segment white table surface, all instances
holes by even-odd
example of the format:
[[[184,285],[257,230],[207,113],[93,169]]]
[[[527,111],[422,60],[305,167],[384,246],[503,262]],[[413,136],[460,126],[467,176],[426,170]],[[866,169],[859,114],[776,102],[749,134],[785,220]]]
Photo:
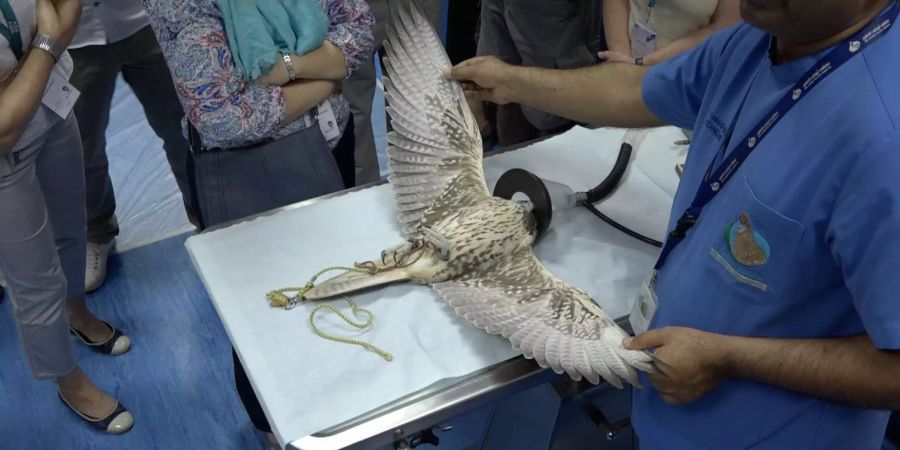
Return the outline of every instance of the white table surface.
[[[331,198],[189,238],[186,246],[282,445],[345,421],[447,378],[462,376],[518,355],[505,340],[482,332],[456,316],[428,287],[407,285],[390,286],[355,297],[358,303],[375,314],[374,328],[364,333],[354,332],[327,313],[318,317],[323,330],[367,340],[395,355],[391,363],[362,348],[323,340],[313,335],[306,322],[312,306],[302,305],[291,311],[270,308],[263,295],[273,288],[302,285],[315,273],[325,267],[373,259],[384,249],[402,241],[389,186],[383,185]],[[658,250],[622,234],[579,207],[558,215],[535,249],[540,259],[557,276],[589,292],[613,318],[628,314],[638,285],[654,263]],[[599,209],[628,227],[660,240],[663,236],[677,179],[673,165],[684,160],[686,147],[673,144],[685,136],[676,128],[650,129],[637,149],[622,185],[611,198],[598,204]],[[484,167],[489,186],[509,168],[522,167],[545,179],[565,183],[577,191],[589,190],[607,176],[616,158],[625,130],[575,128],[566,134],[484,160]],[[347,311],[345,302],[331,302]]]

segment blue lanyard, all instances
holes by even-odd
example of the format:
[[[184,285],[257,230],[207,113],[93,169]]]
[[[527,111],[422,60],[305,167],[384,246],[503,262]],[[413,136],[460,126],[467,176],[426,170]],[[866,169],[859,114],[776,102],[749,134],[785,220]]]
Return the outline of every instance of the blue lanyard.
[[[13,52],[17,60],[21,60],[23,53],[23,49],[22,40],[17,18],[8,0],[0,0],[0,9],[7,25],[0,24],[0,34],[8,41]]]
[[[669,235],[654,269],[655,274],[661,269],[675,247],[686,237],[686,233],[695,225],[703,209],[731,179],[752,152],[791,109],[814,88],[851,58],[886,34],[896,20],[900,7],[895,0],[864,28],[839,44],[802,77],[795,84],[765,117],[743,140],[738,141],[732,152],[726,153],[723,162],[716,167],[716,157],[706,172],[703,180],[691,204],[684,212],[678,220],[675,228]]]

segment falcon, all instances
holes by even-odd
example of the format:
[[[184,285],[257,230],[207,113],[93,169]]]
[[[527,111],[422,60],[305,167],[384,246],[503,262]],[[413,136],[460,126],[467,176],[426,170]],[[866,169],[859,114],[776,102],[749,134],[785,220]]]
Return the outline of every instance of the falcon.
[[[536,221],[526,204],[490,196],[482,169],[482,145],[479,130],[459,84],[443,77],[452,65],[432,28],[418,8],[397,10],[385,44],[385,65],[390,78],[383,79],[393,131],[388,134],[390,179],[401,226],[408,241],[383,252],[375,261],[356,264],[355,269],[326,281],[303,294],[303,300],[323,299],[390,283],[410,281],[431,286],[459,315],[486,332],[504,336],[526,357],[561,374],[565,372],[575,380],[586,379],[597,385],[601,378],[621,389],[621,378],[638,385],[635,368],[650,372],[652,357],[645,352],[625,350],[622,342],[627,335],[586,293],[557,279],[542,265],[531,250],[537,235]]]

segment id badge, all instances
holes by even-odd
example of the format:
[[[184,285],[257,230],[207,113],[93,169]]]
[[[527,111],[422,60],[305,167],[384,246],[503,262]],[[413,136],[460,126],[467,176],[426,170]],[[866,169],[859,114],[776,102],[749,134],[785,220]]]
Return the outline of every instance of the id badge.
[[[49,79],[42,100],[42,104],[49,108],[57,115],[64,119],[68,117],[81,93],[61,75],[54,71],[50,73]]]
[[[648,330],[650,324],[658,308],[658,299],[655,290],[654,283],[655,275],[651,274],[641,285],[641,286],[629,317],[629,321],[635,335],[640,334]]]
[[[642,58],[656,50],[656,44],[657,34],[647,26],[639,22],[635,22],[630,32],[631,42],[632,56],[636,58]]]
[[[340,132],[335,114],[331,106],[330,101],[326,99],[317,107],[318,113],[317,117],[320,129],[326,140],[330,141],[331,140],[340,137]]]

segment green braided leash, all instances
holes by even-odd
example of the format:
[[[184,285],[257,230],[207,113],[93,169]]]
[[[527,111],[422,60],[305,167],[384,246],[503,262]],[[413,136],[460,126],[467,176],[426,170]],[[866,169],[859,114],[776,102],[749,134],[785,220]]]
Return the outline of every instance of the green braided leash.
[[[365,322],[357,322],[343,314],[338,308],[330,304],[319,304],[311,311],[308,322],[314,334],[318,337],[336,342],[360,346],[377,354],[387,361],[393,361],[393,356],[389,353],[364,340],[343,337],[329,334],[322,331],[315,324],[316,313],[323,309],[330,310],[348,324],[360,330],[366,330],[372,327],[373,319],[373,314],[368,310],[358,306],[351,297],[345,297],[351,308],[351,312],[356,319],[360,318],[360,314],[366,316]],[[315,285],[315,281],[326,272],[342,270],[346,273],[351,272],[372,274],[372,270],[367,268],[334,266],[324,269],[315,274],[304,287],[288,287],[270,291],[265,295],[271,307],[280,307],[287,310],[293,309],[296,305],[304,301],[304,297]],[[288,295],[291,291],[295,295]]]
[[[328,309],[350,325],[360,330],[366,330],[372,326],[373,316],[369,310],[360,307],[349,297],[345,297],[351,308],[351,312],[356,318],[360,318],[360,314],[366,316],[365,322],[356,322],[342,313],[338,308],[330,304],[321,304],[316,306],[309,315],[309,324],[314,334],[324,339],[342,343],[360,346],[379,355],[385,360],[389,362],[393,360],[393,355],[377,347],[366,341],[327,334],[319,329],[315,323],[315,316],[317,312],[323,309]]]

